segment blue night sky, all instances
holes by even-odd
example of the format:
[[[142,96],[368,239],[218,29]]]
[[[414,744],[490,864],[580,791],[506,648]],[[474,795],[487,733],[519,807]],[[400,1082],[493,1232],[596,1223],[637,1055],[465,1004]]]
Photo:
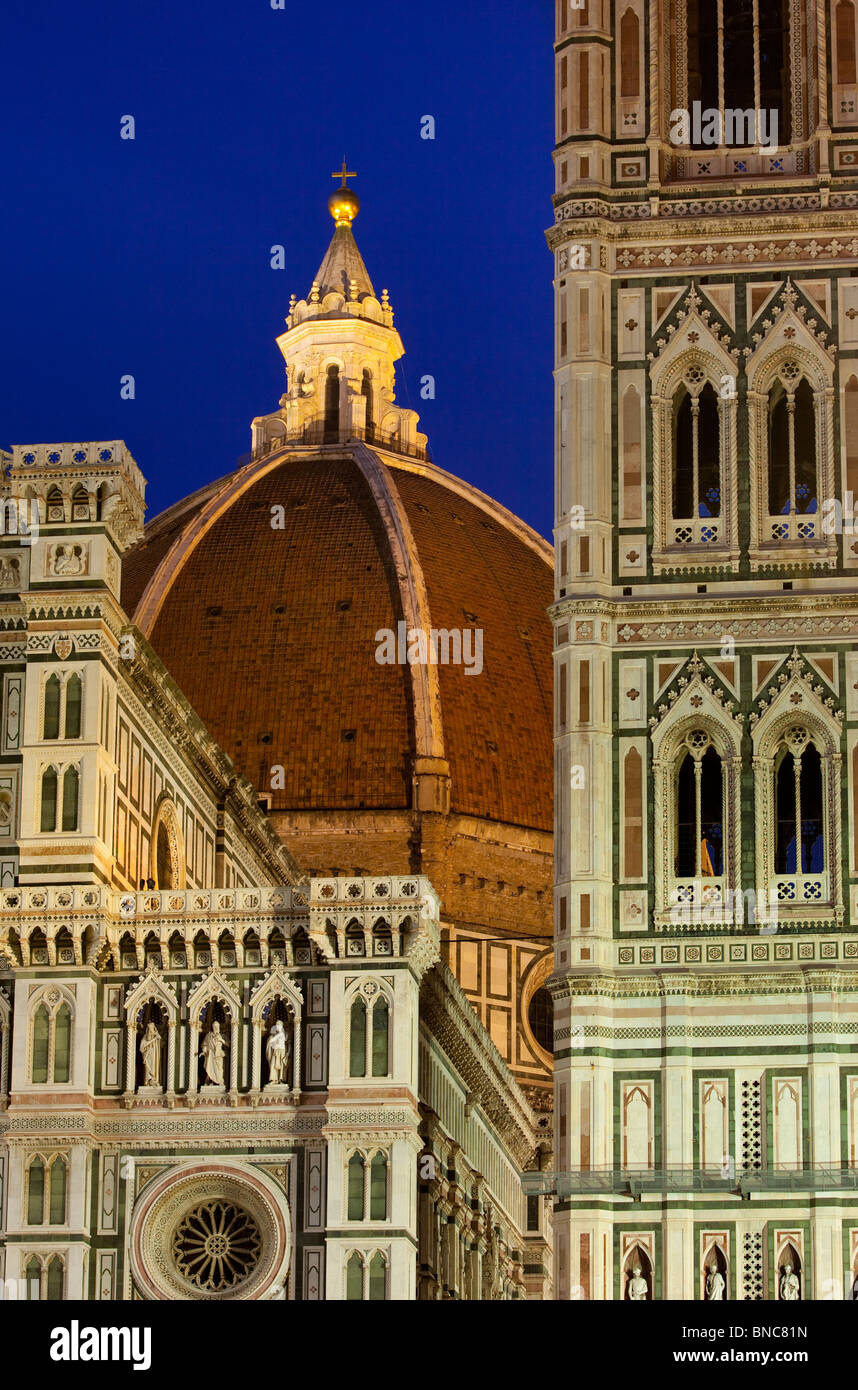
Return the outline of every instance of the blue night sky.
[[[250,419],[276,408],[285,377],[274,339],[283,329],[291,291],[305,296],[334,229],[326,204],[344,153],[363,203],[354,233],[378,293],[387,286],[407,353],[397,367],[398,400],[419,410],[435,463],[484,489],[549,537],[552,513],[552,266],[543,233],[552,220],[552,13],[547,0],[471,6],[459,0],[293,3],[274,11],[269,0],[166,0],[5,1],[0,33],[4,60],[2,375],[0,444],[125,438],[148,479],[149,517],[212,478],[228,473],[250,446]],[[436,400],[419,400],[419,380],[427,372],[436,377]],[[128,113],[136,119],[136,140],[120,140],[120,121]],[[285,245],[286,270],[270,269],[270,246]],[[435,142],[419,138],[422,115],[435,116]],[[135,376],[136,400],[120,399],[120,377]]]

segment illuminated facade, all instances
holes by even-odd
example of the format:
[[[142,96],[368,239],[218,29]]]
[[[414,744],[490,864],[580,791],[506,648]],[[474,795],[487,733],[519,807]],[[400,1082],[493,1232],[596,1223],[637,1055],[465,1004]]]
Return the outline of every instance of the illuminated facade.
[[[549,750],[550,657],[541,625],[550,595],[550,548],[498,505],[429,463],[415,413],[395,405],[393,364],[403,351],[386,291],[377,299],[350,231],[357,198],[344,186],[333,196],[334,239],[307,299],[292,303],[281,345],[289,376],[279,410],[253,421],[253,455],[240,468],[143,527],[144,478],[123,442],[19,446],[3,457],[6,501],[22,501],[34,526],[0,540],[0,1269],[7,1297],[91,1299],[510,1300],[550,1293],[550,1221],[542,1199],[525,1199],[520,1178],[549,1148],[549,1054],[523,1016],[549,973],[550,791],[546,768],[521,791],[516,735],[507,726],[500,673],[519,672],[514,705],[523,742]],[[474,607],[493,674],[375,662],[377,628],[455,626]],[[500,731],[473,747],[479,702]],[[463,555],[455,573],[448,561],[450,535]]]
[[[556,1296],[562,1299],[844,1297],[858,1270],[854,1164],[858,1129],[858,1069],[851,1060],[858,1026],[858,656],[857,542],[851,514],[858,489],[858,151],[855,5],[848,0],[715,6],[702,0],[586,0],[581,9],[557,0],[554,270],[556,294],[555,977]]]

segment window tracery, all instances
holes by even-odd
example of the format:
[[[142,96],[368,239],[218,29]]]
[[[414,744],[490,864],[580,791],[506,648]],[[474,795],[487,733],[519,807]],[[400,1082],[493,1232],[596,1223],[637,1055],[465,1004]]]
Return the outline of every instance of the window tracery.
[[[728,710],[712,676],[704,677],[705,665],[695,654],[680,676],[670,710],[653,723],[653,775],[655,810],[655,924],[657,928],[685,921],[723,923],[741,920],[744,907],[741,884],[741,728]]]
[[[749,359],[747,394],[751,507],[750,555],[752,570],[773,564],[814,562],[832,566],[836,560],[836,536],[826,534],[820,513],[824,499],[835,498],[833,361],[804,321],[796,290],[789,284],[780,295],[778,304],[767,307],[766,334]]]
[[[719,112],[720,122],[708,131],[705,119],[697,123],[697,129],[667,162],[669,178],[741,176],[764,172],[804,171],[809,163],[807,150],[801,147],[808,134],[809,86],[803,79],[808,67],[806,56],[808,41],[800,0],[674,0],[668,10],[669,43],[663,119],[668,120],[672,111],[692,112],[696,103],[701,113]],[[765,118],[766,141],[760,141],[760,112]],[[753,124],[744,118],[754,114]]]
[[[37,1153],[28,1160],[26,1191],[26,1220],[28,1225],[63,1225],[66,1220],[66,1204],[68,1180],[67,1160],[61,1155],[55,1154],[48,1157]]]
[[[679,310],[679,330],[652,369],[651,401],[653,420],[653,568],[655,572],[736,567],[739,557],[737,496],[738,492],[736,363],[718,336],[699,311],[702,298],[692,286],[684,301],[692,311]]]
[[[77,739],[81,737],[83,705],[83,675],[75,671],[65,671],[59,673],[53,672],[45,679],[42,695],[42,737],[46,741]]]
[[[348,1023],[347,1058],[347,1075],[354,1077],[385,1077],[391,1074],[391,1027],[392,1001],[375,980],[364,980],[346,1000]]]
[[[78,768],[74,765],[60,766],[52,764],[42,770],[39,785],[40,791],[39,804],[39,828],[42,833],[49,833],[60,829],[65,832],[77,831],[79,818],[79,804],[80,776]]]
[[[347,1220],[352,1221],[361,1221],[368,1219],[375,1222],[387,1220],[388,1214],[388,1173],[389,1157],[386,1151],[380,1149],[366,1153],[357,1148],[349,1155],[346,1167],[346,1198]]]
[[[257,1266],[262,1247],[262,1240],[258,1226],[252,1215],[239,1205],[223,1200],[212,1200],[200,1204],[181,1219],[173,1234],[171,1252],[178,1272],[193,1285],[204,1292],[222,1294],[234,1291],[246,1282]]]
[[[384,1301],[388,1298],[389,1264],[385,1253],[377,1248],[374,1252],[351,1251],[346,1260],[344,1272],[345,1284],[345,1296],[347,1301]]]
[[[793,654],[770,703],[762,702],[764,713],[753,717],[757,887],[757,900],[771,903],[779,920],[833,920],[839,924],[843,918],[841,852],[840,726],[834,714],[821,702],[797,653]]]
[[[26,1288],[26,1298],[31,1301],[40,1300],[58,1301],[63,1299],[65,1284],[65,1262],[62,1256],[58,1254],[40,1256],[34,1253],[26,1261],[24,1268]]]
[[[37,992],[29,1003],[29,1033],[30,1073],[33,1084],[62,1084],[69,1081],[71,1074],[71,1060],[73,1000],[66,990],[59,986],[51,985]]]

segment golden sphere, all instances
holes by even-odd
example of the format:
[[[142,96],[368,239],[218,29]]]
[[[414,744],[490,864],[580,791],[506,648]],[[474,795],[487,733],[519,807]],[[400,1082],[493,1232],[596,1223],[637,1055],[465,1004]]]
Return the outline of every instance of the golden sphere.
[[[358,216],[360,209],[360,200],[355,190],[344,185],[333,192],[328,200],[328,210],[339,227],[347,227]]]
[[[328,201],[329,210],[337,225],[349,225],[357,215],[360,209],[360,201],[356,192],[344,185],[332,194]]]

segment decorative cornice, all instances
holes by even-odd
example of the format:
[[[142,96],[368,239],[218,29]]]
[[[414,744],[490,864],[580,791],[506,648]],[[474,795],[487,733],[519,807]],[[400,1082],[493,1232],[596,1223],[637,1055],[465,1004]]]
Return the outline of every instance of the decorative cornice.
[[[6,1131],[9,1135],[37,1133],[80,1133],[97,1139],[114,1140],[141,1138],[176,1140],[178,1144],[215,1135],[219,1137],[321,1133],[325,1122],[325,1110],[285,1110],[281,1113],[253,1110],[246,1113],[208,1114],[197,1108],[191,1115],[147,1116],[132,1116],[117,1110],[114,1116],[95,1116],[88,1112],[69,1113],[55,1112],[7,1112],[0,1116],[0,1132]]]
[[[682,996],[693,998],[774,994],[808,994],[858,992],[858,970],[808,970],[800,968],[790,972],[775,973],[769,969],[754,973],[690,974],[688,968],[656,969],[651,967],[647,971],[633,975],[595,974],[591,976],[554,974],[549,983],[554,1001],[564,998],[601,997],[631,999],[640,997],[659,998]]]
[[[631,201],[601,197],[582,199],[567,194],[555,207],[555,224],[545,233],[550,245],[558,245],[569,233],[568,223],[581,222],[593,227],[595,235],[609,234],[614,240],[640,238],[642,222],[647,224],[645,233],[648,238],[668,238],[679,234],[674,222],[683,224],[683,235],[711,235],[713,219],[734,223],[737,232],[755,236],[782,231],[786,220],[807,224],[811,219],[816,230],[840,231],[853,229],[858,208],[858,193],[845,193],[831,196],[827,210],[822,208],[818,195],[800,193],[733,198],[723,196],[702,199],[696,196],[652,199],[644,195]],[[732,228],[722,227],[715,221],[719,235],[728,235]]]
[[[728,631],[738,646],[742,640],[793,643],[796,636],[826,641],[847,641],[858,633],[858,600],[853,592],[826,591],[811,595],[762,593],[721,597],[710,593],[700,600],[693,595],[639,600],[565,597],[552,605],[548,612],[553,622],[598,616],[616,623],[617,645],[648,644],[660,646],[669,639],[691,647],[708,642],[720,647],[724,633]]]

